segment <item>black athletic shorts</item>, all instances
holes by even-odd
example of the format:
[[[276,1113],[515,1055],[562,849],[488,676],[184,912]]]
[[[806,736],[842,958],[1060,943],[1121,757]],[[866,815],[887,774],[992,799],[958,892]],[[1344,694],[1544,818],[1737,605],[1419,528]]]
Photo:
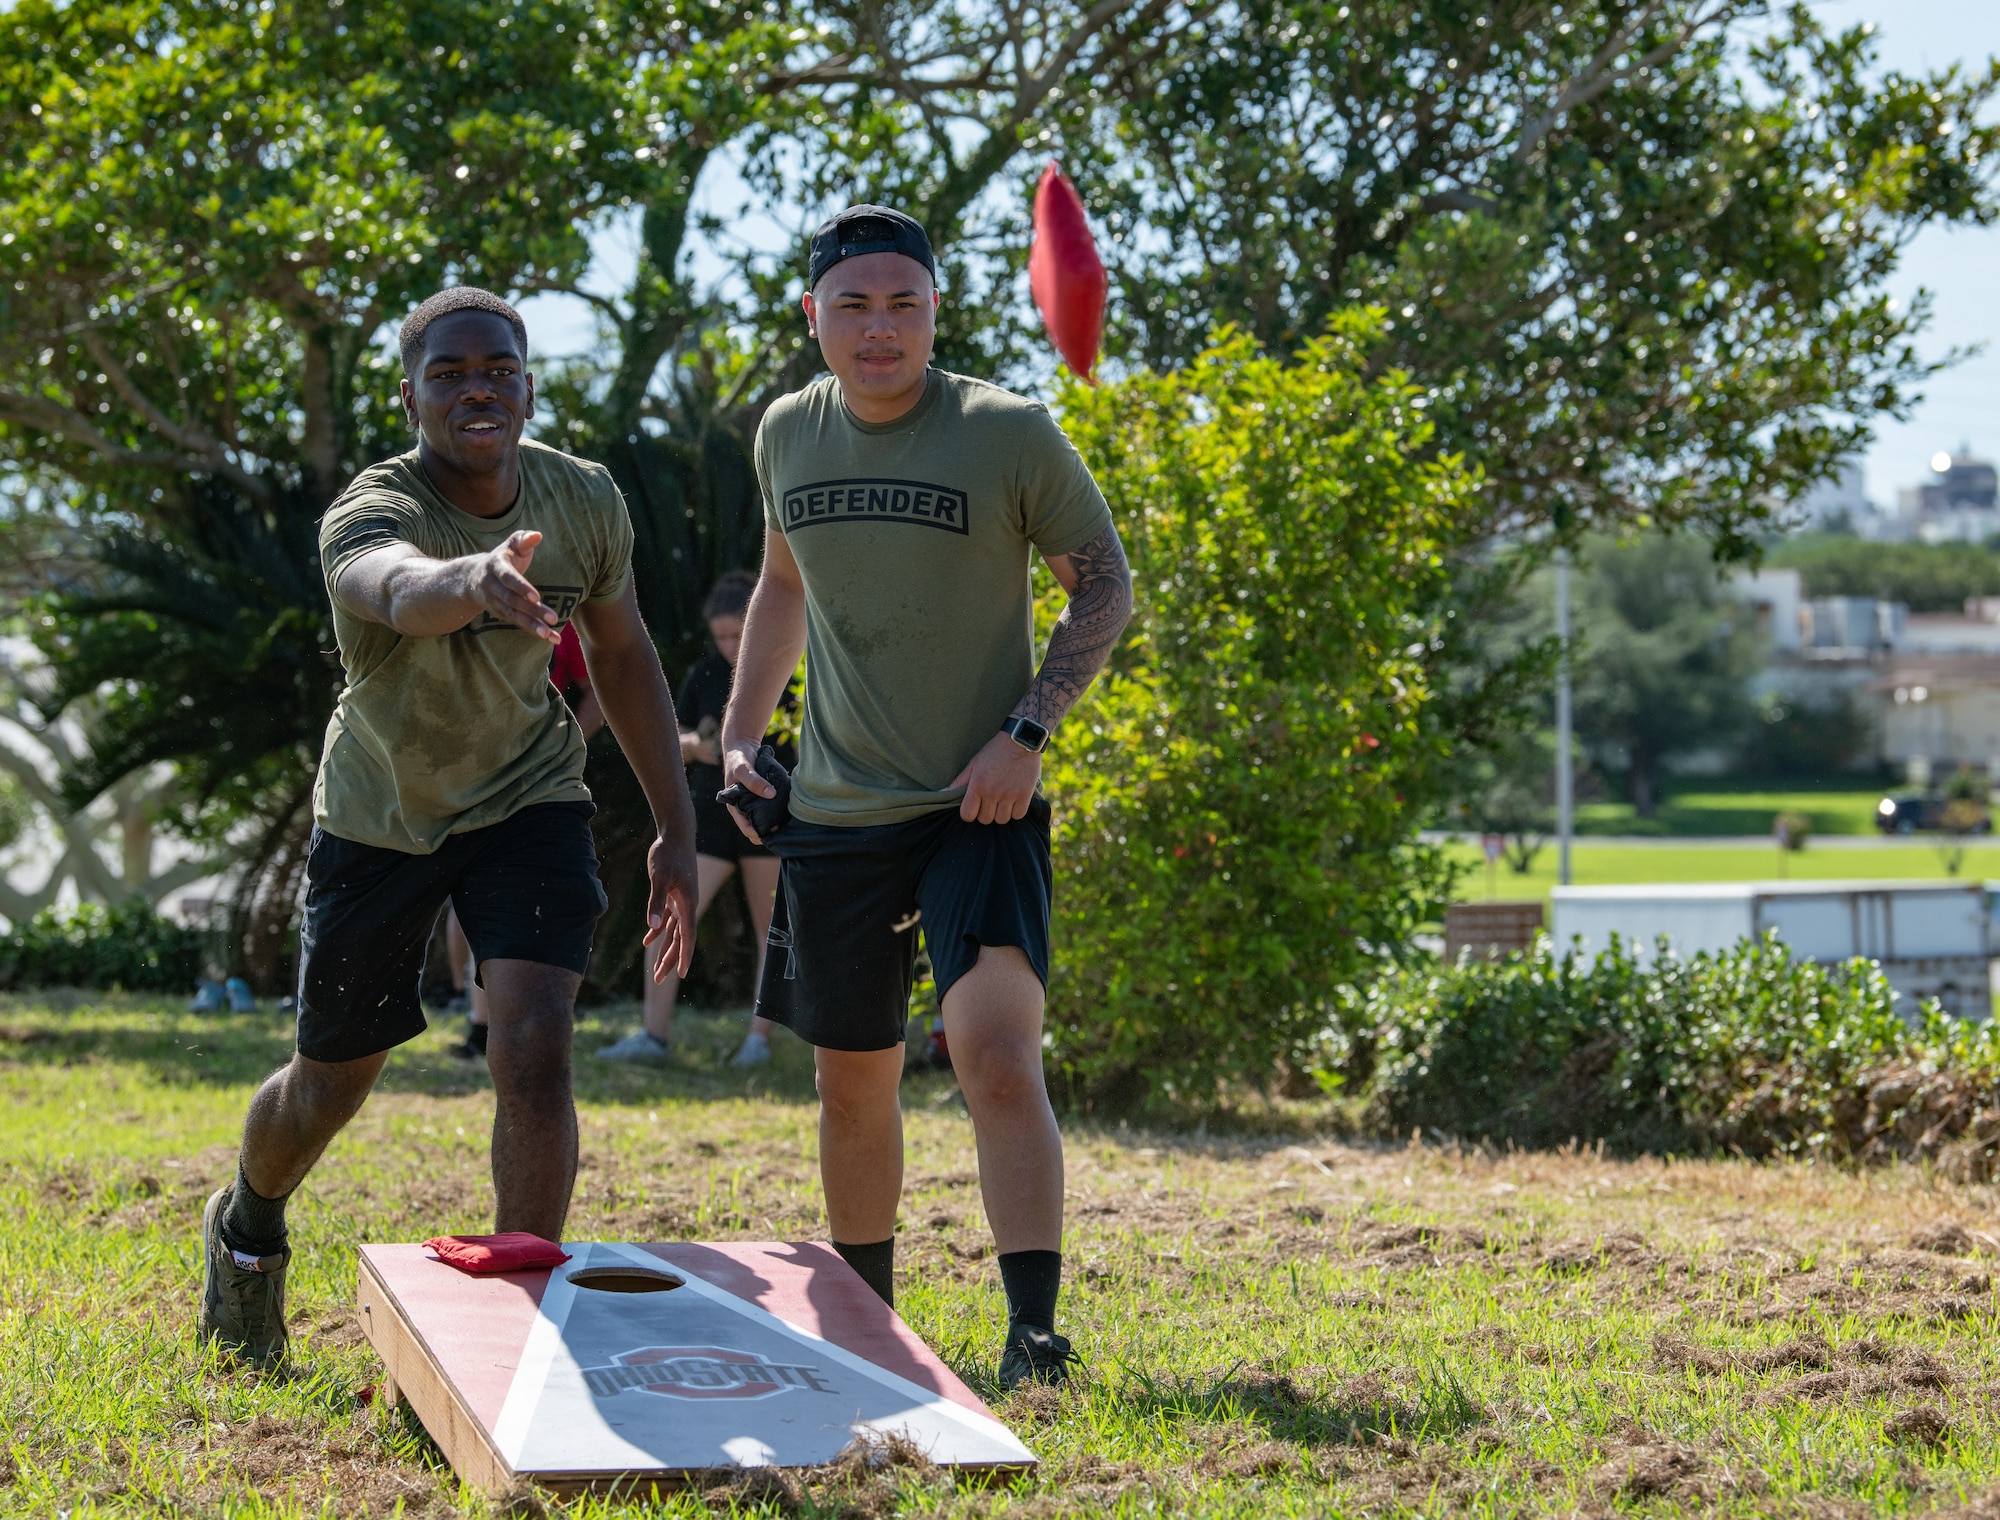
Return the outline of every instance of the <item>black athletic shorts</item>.
[[[953,808],[894,824],[835,828],[792,819],[772,843],[782,863],[756,1013],[787,1026],[813,1046],[855,1051],[885,1050],[903,1041],[920,925],[940,999],[976,963],[981,946],[1016,946],[1024,951],[1045,986],[1048,978],[1051,875],[1049,804],[1038,795],[1023,818],[1004,824],[966,823]]]
[[[531,805],[499,823],[449,837],[429,856],[353,842],[315,828],[310,842],[305,909],[300,938],[297,1050],[308,1059],[333,1063],[373,1055],[409,1040],[426,1029],[418,986],[428,944],[444,901],[452,901],[477,965],[491,959],[519,959],[557,966],[581,975],[586,969],[596,922],[606,908],[589,821],[596,808],[586,801]]]

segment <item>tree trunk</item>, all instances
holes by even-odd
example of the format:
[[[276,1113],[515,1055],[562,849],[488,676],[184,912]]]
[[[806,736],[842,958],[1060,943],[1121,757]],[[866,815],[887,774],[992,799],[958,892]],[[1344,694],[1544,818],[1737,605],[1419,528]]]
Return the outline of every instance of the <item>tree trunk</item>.
[[[1651,818],[1657,810],[1658,803],[1657,784],[1657,758],[1649,752],[1635,748],[1631,753],[1629,783],[1631,801],[1639,818]]]

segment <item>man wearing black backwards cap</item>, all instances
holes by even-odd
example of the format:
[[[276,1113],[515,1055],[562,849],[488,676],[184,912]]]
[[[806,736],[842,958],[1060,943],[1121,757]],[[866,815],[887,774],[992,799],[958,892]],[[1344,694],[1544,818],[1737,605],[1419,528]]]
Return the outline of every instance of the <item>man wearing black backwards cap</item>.
[[[903,1174],[898,1083],[919,926],[932,964],[954,1066],[975,1128],[983,1193],[1009,1308],[1001,1382],[1063,1381],[1071,1351],[1054,1329],[1061,1256],[1064,1159],[1040,1064],[1050,905],[1049,805],[1037,794],[1041,749],[1105,660],[1131,609],[1130,575],[1109,511],[1087,468],[1044,407],[984,382],[930,369],[938,301],[931,245],[918,223],[886,207],[853,206],[813,236],[804,312],[831,374],[778,402],[765,417],[754,450],[768,521],[765,563],[748,615],[732,701],[722,731],[726,780],[766,799],[779,791],[756,767],[758,745],[802,649],[809,653],[800,768],[790,784],[790,817],[770,841],[783,866],[758,1008],[817,1047],[822,1176],[833,1243],[886,1301],[892,1297],[893,1233]],[[1039,551],[1070,598],[1037,674],[1032,644],[1030,553]]]

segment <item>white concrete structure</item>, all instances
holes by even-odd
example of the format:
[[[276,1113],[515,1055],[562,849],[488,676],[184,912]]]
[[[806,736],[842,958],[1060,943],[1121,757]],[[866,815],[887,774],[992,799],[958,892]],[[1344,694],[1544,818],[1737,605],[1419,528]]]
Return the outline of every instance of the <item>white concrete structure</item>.
[[[1765,568],[1755,571],[1740,571],[1732,578],[1731,591],[1752,607],[1773,651],[1780,654],[1796,654],[1801,649],[1804,601],[1802,574],[1796,569]]]
[[[1762,882],[1554,888],[1552,935],[1559,950],[1575,944],[1589,955],[1603,951],[1614,935],[1647,960],[1663,936],[1677,955],[1723,951],[1772,931],[1799,957],[1829,964],[1860,957],[1879,961],[1893,986],[1911,1004],[1932,996],[1957,1017],[1983,1019],[1991,1015],[1990,973],[1992,894],[1984,883],[1952,882]]]

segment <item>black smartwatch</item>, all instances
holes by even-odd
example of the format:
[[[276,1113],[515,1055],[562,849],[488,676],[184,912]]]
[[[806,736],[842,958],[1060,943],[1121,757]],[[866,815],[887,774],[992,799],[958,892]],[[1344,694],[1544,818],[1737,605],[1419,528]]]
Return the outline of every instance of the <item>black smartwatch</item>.
[[[1051,740],[1050,730],[1043,725],[1022,717],[1010,717],[1001,726],[1001,732],[1007,735],[1023,748],[1036,753],[1044,751]]]

